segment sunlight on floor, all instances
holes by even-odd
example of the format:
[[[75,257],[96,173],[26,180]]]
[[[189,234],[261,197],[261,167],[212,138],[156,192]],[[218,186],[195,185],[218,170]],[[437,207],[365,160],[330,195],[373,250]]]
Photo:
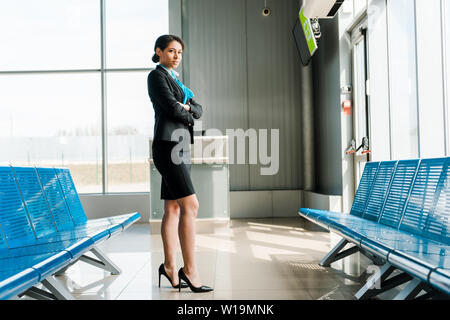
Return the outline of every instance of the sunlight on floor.
[[[232,220],[229,228],[213,234],[198,234],[196,240],[196,257],[203,284],[214,287],[214,291],[200,294],[193,293],[188,289],[183,289],[180,294],[177,289],[173,289],[165,278],[161,278],[161,288],[158,288],[158,267],[163,261],[162,241],[159,234],[149,235],[149,224],[135,224],[123,233],[103,243],[99,247],[123,272],[118,275],[111,275],[107,272],[80,261],[68,269],[64,275],[56,277],[66,286],[76,299],[137,299],[259,299],[263,300],[276,299],[297,299],[301,300],[322,299],[354,299],[353,295],[361,285],[345,278],[341,270],[319,267],[318,262],[330,249],[330,234],[318,227],[302,219],[268,219]],[[178,261],[177,266],[182,267],[182,258],[179,246],[177,256]]]

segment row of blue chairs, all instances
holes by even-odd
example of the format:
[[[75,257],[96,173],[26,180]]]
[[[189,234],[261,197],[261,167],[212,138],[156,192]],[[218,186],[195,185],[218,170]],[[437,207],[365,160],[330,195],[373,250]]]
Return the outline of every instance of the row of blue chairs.
[[[140,214],[136,212],[112,217],[88,220],[78,195],[69,170],[65,168],[43,168],[0,166],[0,299],[16,298],[25,294],[38,299],[73,299],[72,295],[54,276],[62,273],[73,264],[80,260],[104,269],[114,274],[120,273],[120,269],[103,253],[95,245],[123,231],[140,218]],[[95,255],[96,259],[87,254],[89,251]]]
[[[324,257],[320,264],[325,267],[358,251],[373,259],[379,267],[377,271],[355,295],[359,299],[371,298],[401,285],[403,286],[394,299],[404,299],[440,297],[447,297],[450,293],[450,158],[371,162],[366,164],[356,193],[350,214],[305,208],[298,210],[301,216],[341,236],[342,240]],[[349,249],[347,244],[354,244]]]

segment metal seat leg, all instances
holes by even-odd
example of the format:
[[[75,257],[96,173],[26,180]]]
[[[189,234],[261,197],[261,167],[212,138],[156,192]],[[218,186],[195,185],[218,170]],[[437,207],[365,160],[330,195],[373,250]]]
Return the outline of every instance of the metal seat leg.
[[[101,252],[98,248],[94,247],[90,250],[99,260],[93,258],[85,255],[83,255],[78,259],[92,265],[100,268],[110,272],[113,275],[117,275],[121,273],[121,272],[120,268],[116,265],[102,252]]]
[[[320,261],[319,265],[325,267],[330,267],[331,263],[335,262],[348,256],[359,251],[359,248],[355,246],[341,252],[342,249],[349,243],[347,239],[342,239],[324,258]]]

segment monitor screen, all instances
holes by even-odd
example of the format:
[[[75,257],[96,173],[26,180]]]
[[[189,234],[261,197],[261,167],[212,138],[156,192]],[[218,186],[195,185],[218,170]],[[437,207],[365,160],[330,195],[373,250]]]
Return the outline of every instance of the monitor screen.
[[[292,31],[295,39],[296,44],[302,63],[304,66],[308,65],[312,57],[317,50],[318,46],[312,30],[310,20],[304,16],[302,7],[299,14],[299,19],[297,19],[294,27]]]

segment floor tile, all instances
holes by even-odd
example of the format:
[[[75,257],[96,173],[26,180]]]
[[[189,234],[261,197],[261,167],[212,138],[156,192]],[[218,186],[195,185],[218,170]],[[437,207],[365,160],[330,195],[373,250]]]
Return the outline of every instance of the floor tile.
[[[214,292],[214,299],[219,300],[307,300],[311,299],[308,291],[304,290],[218,290]]]
[[[196,235],[196,261],[203,284],[213,287],[214,291],[206,293],[193,293],[187,287],[180,292],[172,287],[166,278],[162,276],[160,289],[158,285],[158,269],[164,258],[161,236],[157,234],[151,235],[149,224],[134,224],[124,232],[106,241],[98,246],[122,271],[120,275],[115,275],[80,261],[68,269],[64,275],[57,277],[77,299],[84,300],[159,300],[164,299],[209,300],[213,299],[232,300],[250,299],[265,300],[291,299],[298,300],[330,300],[354,299],[354,294],[361,286],[357,277],[352,277],[337,268],[326,268],[319,266],[319,262],[330,249],[330,234],[323,229],[303,219],[267,218],[269,219],[237,219],[230,221],[229,229],[221,229],[213,234],[204,233]],[[177,269],[183,266],[181,250],[178,243],[177,254]]]

